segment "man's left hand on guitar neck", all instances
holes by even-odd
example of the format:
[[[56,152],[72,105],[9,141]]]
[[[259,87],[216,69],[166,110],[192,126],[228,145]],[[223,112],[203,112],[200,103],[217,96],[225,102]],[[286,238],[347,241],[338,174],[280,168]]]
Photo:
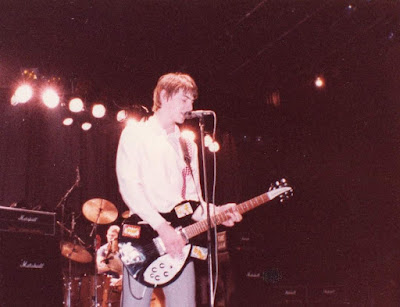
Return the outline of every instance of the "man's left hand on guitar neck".
[[[229,212],[227,213],[230,218],[226,221],[221,224],[228,227],[230,227],[234,226],[234,224],[241,221],[242,220],[242,216],[237,210],[233,210],[233,214],[232,212]],[[215,206],[215,214],[218,214],[232,208],[236,207],[236,204],[234,203],[227,203],[227,204],[220,206]]]

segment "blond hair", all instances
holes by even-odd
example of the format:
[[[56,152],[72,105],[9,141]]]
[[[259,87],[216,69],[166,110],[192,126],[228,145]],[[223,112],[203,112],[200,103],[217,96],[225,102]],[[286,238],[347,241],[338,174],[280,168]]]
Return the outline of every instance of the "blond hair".
[[[116,225],[111,225],[108,230],[108,232],[116,232],[118,234],[120,231],[120,227]]]

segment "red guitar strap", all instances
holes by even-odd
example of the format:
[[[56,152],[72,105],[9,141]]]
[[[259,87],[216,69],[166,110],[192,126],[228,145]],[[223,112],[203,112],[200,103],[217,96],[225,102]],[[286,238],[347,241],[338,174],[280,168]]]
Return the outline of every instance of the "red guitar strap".
[[[192,175],[193,177],[191,166],[190,164],[191,160],[191,156],[189,150],[190,146],[191,146],[184,138],[180,137],[179,139],[181,146],[185,163],[186,163],[186,166],[182,171],[183,182],[181,194],[182,198],[185,199],[186,193],[186,177],[190,175]]]

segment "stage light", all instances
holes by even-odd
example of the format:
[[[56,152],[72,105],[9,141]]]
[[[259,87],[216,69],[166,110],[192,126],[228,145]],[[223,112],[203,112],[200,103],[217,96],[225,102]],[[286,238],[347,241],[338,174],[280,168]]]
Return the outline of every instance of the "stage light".
[[[58,106],[60,102],[60,98],[56,91],[55,90],[51,88],[48,88],[44,90],[42,94],[42,100],[45,105],[50,108],[54,108]]]
[[[314,82],[315,86],[319,88],[321,88],[325,86],[325,81],[323,77],[317,77]]]
[[[100,104],[94,104],[92,108],[92,115],[96,118],[100,118],[104,117],[106,113],[106,109],[105,109],[104,105]]]
[[[38,79],[39,69],[37,68],[26,68],[22,70],[22,75],[25,80],[36,80]]]
[[[65,118],[63,122],[63,123],[65,126],[69,126],[72,125],[73,121],[73,119],[71,118]]]
[[[120,110],[117,114],[117,116],[116,117],[118,122],[122,122],[127,119],[128,115],[127,111],[125,110]]]
[[[195,133],[193,131],[189,130],[184,130],[181,132],[181,136],[186,139],[193,141],[195,140]]]
[[[91,123],[87,122],[83,123],[81,126],[82,130],[87,131],[91,129],[92,125]]]
[[[80,112],[84,110],[84,106],[83,101],[79,98],[74,98],[69,101],[69,110],[72,112],[76,113]]]
[[[355,10],[356,8],[354,5],[350,4],[348,5],[347,5],[345,9],[346,9],[347,12],[351,12]]]
[[[27,84],[23,84],[18,87],[11,99],[11,104],[14,106],[19,103],[25,103],[29,101],[32,98],[33,94],[33,90],[31,86]]]
[[[209,151],[214,153],[218,151],[219,151],[220,147],[219,143],[215,141],[211,143],[208,147]]]
[[[204,138],[204,145],[207,147],[211,146],[209,145],[212,144],[213,140],[213,138],[208,134],[206,134]]]

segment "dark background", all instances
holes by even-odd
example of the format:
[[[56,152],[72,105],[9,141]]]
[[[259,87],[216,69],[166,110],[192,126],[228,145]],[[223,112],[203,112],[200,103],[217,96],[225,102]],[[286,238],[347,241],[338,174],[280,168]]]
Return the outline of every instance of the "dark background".
[[[22,207],[56,212],[61,220],[59,202],[76,180],[76,166],[80,168],[81,184],[70,195],[65,204],[64,221],[69,228],[73,212],[77,220],[77,234],[90,246],[91,225],[80,212],[85,200],[97,197],[105,198],[115,204],[121,214],[126,208],[118,193],[115,172],[115,153],[123,124],[116,122],[114,114],[135,104],[151,108],[152,90],[161,74],[172,71],[182,71],[192,74],[201,92],[195,108],[215,110],[218,116],[217,137],[222,149],[217,154],[217,203],[240,202],[266,191],[272,181],[285,177],[294,188],[294,197],[284,205],[274,202],[247,214],[241,224],[229,231],[231,253],[241,266],[259,271],[278,269],[282,275],[281,283],[330,283],[345,284],[360,296],[372,295],[377,302],[396,302],[400,286],[399,265],[399,135],[400,3],[396,1],[277,1],[159,1],[18,1],[5,1],[0,4],[0,125],[0,205],[8,206],[16,201]],[[38,89],[53,77],[61,77],[57,83],[64,105],[72,95],[80,95],[88,105],[99,100],[110,108],[106,118],[94,120],[91,131],[83,132],[77,124],[89,115],[80,114],[73,126],[65,127],[60,123],[67,112],[65,105],[52,110],[44,108],[37,97],[27,104],[11,107],[10,100],[24,68],[38,68],[40,79],[33,82]],[[318,90],[313,83],[317,75],[325,76],[326,87]],[[279,94],[278,103],[270,103],[275,92]],[[102,236],[108,226],[100,226],[98,230]],[[78,272],[88,270],[76,264]],[[189,124],[196,131],[196,121]]]

